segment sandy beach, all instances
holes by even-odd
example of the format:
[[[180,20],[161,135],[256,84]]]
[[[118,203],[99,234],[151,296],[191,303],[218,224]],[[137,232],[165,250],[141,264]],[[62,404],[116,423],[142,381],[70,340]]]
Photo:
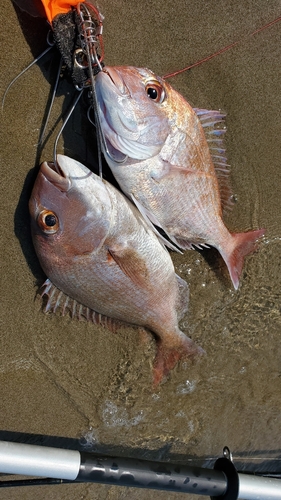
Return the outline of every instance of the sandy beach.
[[[109,65],[131,65],[149,68],[161,76],[193,63],[237,40],[242,40],[236,47],[191,70],[168,80],[194,107],[221,110],[227,114],[226,148],[236,204],[223,220],[232,233],[265,227],[266,233],[256,253],[246,258],[239,289],[235,292],[222,259],[216,250],[186,251],[183,255],[171,253],[177,274],[188,282],[190,290],[189,310],[181,323],[181,329],[207,352],[199,364],[180,363],[157,391],[152,389],[152,364],[155,353],[155,340],[143,344],[135,328],[123,328],[116,335],[101,327],[58,314],[44,314],[37,290],[45,279],[32,245],[29,223],[28,200],[41,160],[52,160],[54,142],[65,112],[73,98],[74,90],[71,81],[61,81],[42,149],[37,146],[49,99],[50,85],[54,81],[58,57],[47,57],[32,68],[13,85],[7,94],[0,124],[2,246],[1,263],[0,439],[91,451],[120,456],[211,466],[226,445],[232,450],[237,468],[281,471],[281,447],[279,441],[281,421],[281,317],[280,300],[281,240],[280,169],[281,103],[281,22],[253,36],[246,36],[280,15],[280,1],[246,1],[159,1],[99,0],[99,7],[104,16],[105,63]],[[46,48],[47,22],[23,13],[8,0],[1,1],[1,99],[10,81]],[[64,485],[0,489],[0,499],[135,500],[181,499],[181,494],[90,484]],[[96,155],[91,125],[87,120],[87,97],[83,98],[66,127],[57,150],[81,161],[90,168]],[[189,495],[190,500],[206,498]]]

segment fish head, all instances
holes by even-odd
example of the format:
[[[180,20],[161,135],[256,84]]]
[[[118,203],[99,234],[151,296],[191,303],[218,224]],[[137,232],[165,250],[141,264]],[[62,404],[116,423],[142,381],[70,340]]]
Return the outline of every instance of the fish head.
[[[121,162],[126,157],[138,160],[145,160],[158,154],[170,132],[174,119],[172,94],[173,90],[168,83],[148,69],[124,66],[106,67],[96,76],[96,90],[100,122],[110,156]]]
[[[29,208],[31,220],[32,237],[37,254],[41,263],[49,259],[62,259],[71,258],[97,251],[101,246],[108,233],[110,226],[112,207],[108,190],[104,182],[81,163],[62,155],[57,155],[57,164],[44,162],[40,167],[29,202]]]

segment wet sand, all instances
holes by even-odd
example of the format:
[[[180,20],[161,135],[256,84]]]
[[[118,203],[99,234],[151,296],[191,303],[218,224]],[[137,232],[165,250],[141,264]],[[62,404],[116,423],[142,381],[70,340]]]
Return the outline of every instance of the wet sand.
[[[221,109],[227,113],[226,152],[232,169],[231,179],[237,203],[224,220],[232,232],[266,227],[267,232],[256,253],[246,259],[239,291],[233,291],[225,266],[217,252],[212,250],[187,252],[183,255],[172,255],[177,273],[190,284],[190,308],[181,325],[182,329],[207,351],[207,356],[198,364],[181,363],[155,393],[151,388],[151,367],[155,350],[154,340],[143,345],[135,329],[123,329],[116,336],[105,329],[57,315],[43,315],[41,301],[35,293],[44,278],[32,246],[27,204],[40,160],[52,159],[58,119],[70,100],[73,89],[70,83],[64,82],[55,101],[47,139],[42,152],[37,154],[37,145],[56,63],[50,71],[47,59],[30,70],[9,91],[1,117],[1,193],[2,235],[1,286],[2,295],[0,369],[0,439],[20,441],[91,450],[116,455],[211,466],[226,444],[232,450],[237,467],[253,470],[281,471],[281,446],[279,440],[281,422],[280,271],[281,267],[280,148],[281,124],[281,68],[280,63],[281,23],[254,36],[242,39],[245,35],[280,15],[280,1],[236,2],[145,1],[133,4],[127,0],[99,0],[99,7],[105,16],[104,27],[105,59],[107,64],[145,66],[162,75],[181,68],[204,57],[241,38],[239,46],[169,81],[194,107]],[[1,1],[1,96],[9,83],[45,46],[46,27],[40,20],[19,13],[8,0]],[[93,485],[68,485],[0,490],[0,499],[151,499],[182,499],[180,494]],[[58,151],[77,158],[89,165],[93,157],[91,127],[86,123],[84,103],[75,113],[59,143]]]

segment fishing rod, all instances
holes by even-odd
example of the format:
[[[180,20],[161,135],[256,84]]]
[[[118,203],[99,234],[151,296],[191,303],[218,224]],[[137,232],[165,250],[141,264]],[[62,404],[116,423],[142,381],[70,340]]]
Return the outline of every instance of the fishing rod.
[[[7,487],[87,482],[130,487],[143,488],[208,496],[213,500],[281,500],[281,476],[273,477],[238,472],[233,463],[231,454],[228,448],[224,448],[223,457],[216,460],[213,469],[134,459],[130,458],[110,457],[86,452],[4,441],[0,441],[0,473],[37,477],[33,479],[9,480],[0,481],[0,487]]]

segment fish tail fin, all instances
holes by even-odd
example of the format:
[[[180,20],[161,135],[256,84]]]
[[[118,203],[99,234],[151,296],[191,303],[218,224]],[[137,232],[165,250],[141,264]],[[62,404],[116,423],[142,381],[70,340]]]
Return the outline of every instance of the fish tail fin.
[[[230,251],[226,252],[221,252],[227,266],[235,290],[237,290],[239,286],[239,280],[242,270],[244,262],[244,257],[249,254],[255,251],[257,247],[257,240],[262,237],[265,233],[265,229],[261,229],[257,230],[244,233],[240,233],[232,234],[232,247]]]
[[[178,329],[177,342],[169,342],[169,338],[164,337],[157,341],[157,350],[153,366],[153,385],[155,389],[162,380],[162,379],[168,375],[171,370],[175,367],[179,360],[186,359],[194,360],[206,352],[182,332]]]

